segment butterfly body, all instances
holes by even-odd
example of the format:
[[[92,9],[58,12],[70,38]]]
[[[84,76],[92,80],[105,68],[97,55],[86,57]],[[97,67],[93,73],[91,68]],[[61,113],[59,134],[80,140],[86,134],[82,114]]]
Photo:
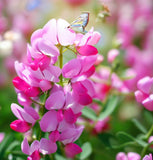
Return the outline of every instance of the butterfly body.
[[[83,12],[80,16],[75,19],[77,20],[75,20],[67,27],[73,29],[74,31],[79,32],[85,33],[86,32],[85,29],[86,25],[87,26],[89,19],[89,12]]]

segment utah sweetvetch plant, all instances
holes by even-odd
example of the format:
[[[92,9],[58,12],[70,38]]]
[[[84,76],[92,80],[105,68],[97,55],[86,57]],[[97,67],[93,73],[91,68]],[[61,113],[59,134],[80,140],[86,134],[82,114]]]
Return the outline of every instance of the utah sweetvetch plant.
[[[67,157],[72,158],[79,153],[83,151],[80,146],[74,143],[80,136],[85,126],[77,124],[77,120],[81,113],[81,112],[85,105],[91,105],[94,94],[95,94],[93,84],[89,77],[94,73],[95,69],[94,65],[97,59],[98,50],[93,46],[100,40],[100,34],[93,31],[93,28],[85,34],[75,32],[68,27],[69,23],[62,19],[54,20],[56,19],[52,19],[41,29],[39,29],[34,32],[31,37],[31,44],[27,44],[27,61],[20,63],[16,60],[15,64],[15,68],[18,76],[13,79],[13,84],[15,87],[19,104],[24,107],[20,107],[18,104],[12,103],[11,106],[12,113],[18,118],[9,125],[14,131],[24,133],[24,138],[21,144],[21,148],[22,152],[28,155],[28,160],[38,160],[44,157],[52,157],[54,153],[58,150]],[[69,61],[65,60],[69,59]]]

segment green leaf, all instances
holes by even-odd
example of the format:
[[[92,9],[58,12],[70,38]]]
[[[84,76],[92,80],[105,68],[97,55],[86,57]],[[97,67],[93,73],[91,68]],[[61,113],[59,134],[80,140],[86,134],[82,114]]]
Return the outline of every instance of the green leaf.
[[[149,144],[144,141],[140,139],[136,138],[132,136],[127,133],[123,132],[119,132],[118,131],[117,136],[120,141],[120,142],[124,143],[128,142],[132,142],[132,141],[137,143],[139,145],[143,147],[145,147]]]
[[[80,159],[83,160],[90,156],[90,155],[92,152],[92,147],[90,143],[88,142],[87,142],[83,144],[81,148],[82,148],[83,151],[82,151],[80,155]]]
[[[133,119],[132,121],[135,125],[142,133],[146,134],[147,132],[146,128],[136,119]]]
[[[103,111],[103,113],[102,111],[98,118],[98,120],[102,120],[106,118],[107,117],[112,114],[113,110],[114,111],[118,104],[119,99],[117,98],[119,97],[117,97],[113,96],[115,97],[110,97],[108,100],[108,102],[105,107]]]
[[[0,159],[3,159],[4,155],[5,157],[6,150],[9,145],[9,143],[10,145],[13,140],[13,136],[11,135],[5,135],[5,137],[1,143],[0,144]]]
[[[94,120],[97,120],[97,117],[95,113],[92,109],[88,107],[84,107],[82,111],[82,115],[87,118]]]
[[[58,154],[55,154],[55,160],[67,160],[67,159]]]
[[[6,152],[8,152],[12,151],[15,147],[20,146],[21,146],[21,143],[18,141],[14,141],[10,144],[9,145],[6,150]]]

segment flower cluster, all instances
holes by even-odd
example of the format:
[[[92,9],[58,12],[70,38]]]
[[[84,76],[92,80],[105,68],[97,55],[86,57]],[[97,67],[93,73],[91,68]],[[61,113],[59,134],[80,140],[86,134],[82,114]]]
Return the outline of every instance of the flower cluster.
[[[152,78],[147,76],[148,77],[145,77],[143,78],[138,81],[137,86],[139,90],[138,89],[135,93],[136,100],[141,103],[142,103],[143,106],[150,111],[153,111],[153,76]]]
[[[35,135],[37,140],[34,140],[30,147],[28,143],[28,136],[23,140],[21,148],[23,152],[29,156],[33,160],[39,160],[42,155],[50,154],[56,152],[57,148],[57,141],[62,143],[65,147],[65,153],[67,157],[73,157],[83,150],[76,144],[73,143],[78,139],[82,132],[84,127],[77,124],[77,118],[81,115],[81,111],[84,106],[92,103],[92,100],[95,95],[94,88],[92,82],[89,78],[95,71],[94,65],[97,59],[98,50],[93,46],[100,40],[100,34],[93,31],[93,28],[85,34],[75,32],[68,27],[69,23],[62,19],[54,20],[56,19],[52,19],[41,29],[39,29],[32,34],[31,39],[31,45],[27,44],[27,62],[23,63],[15,62],[15,68],[18,76],[13,79],[13,83],[17,92],[18,102],[23,106],[23,108],[13,103],[11,106],[12,111],[18,119],[11,123],[11,128],[16,131],[24,133],[30,131],[30,135],[35,128],[35,125],[39,124],[39,131]],[[71,55],[72,58],[68,61],[63,62],[67,55]],[[49,135],[47,140],[45,135]]]
[[[140,155],[134,152],[129,152],[127,155],[123,152],[121,152],[117,154],[116,159],[117,160],[140,160],[141,159]],[[148,154],[150,155],[145,155],[145,158],[144,156],[142,160],[152,160],[152,154]]]

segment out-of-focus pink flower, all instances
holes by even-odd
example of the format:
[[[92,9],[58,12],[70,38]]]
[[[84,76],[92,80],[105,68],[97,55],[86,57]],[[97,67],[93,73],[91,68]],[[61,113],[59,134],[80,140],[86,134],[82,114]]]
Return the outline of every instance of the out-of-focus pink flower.
[[[65,148],[65,153],[67,157],[72,158],[77,154],[81,153],[82,151],[82,150],[78,145],[73,143],[70,143],[66,145]]]
[[[0,144],[3,140],[5,135],[4,133],[0,133]]]
[[[139,90],[138,89],[135,93],[136,100],[144,105],[144,107],[150,111],[153,111],[153,78],[149,77],[145,77],[141,79],[140,79],[137,84],[137,86]]]
[[[84,4],[88,2],[90,0],[65,0],[66,2],[73,6],[79,6]]]
[[[140,160],[141,158],[139,154],[132,152],[127,153],[127,155],[123,152],[119,152],[116,157],[116,160]]]
[[[107,58],[109,63],[112,63],[119,54],[119,51],[117,49],[113,49],[108,52],[108,57]]]
[[[108,123],[110,119],[108,116],[107,118],[106,118],[103,120],[99,120],[96,124],[93,131],[95,133],[99,133],[103,132],[108,129],[109,126]]]
[[[149,143],[153,142],[153,136],[150,136],[148,140],[148,144]],[[153,144],[149,147],[153,148]]]
[[[145,155],[142,160],[152,160],[152,154],[148,154],[150,155]]]

